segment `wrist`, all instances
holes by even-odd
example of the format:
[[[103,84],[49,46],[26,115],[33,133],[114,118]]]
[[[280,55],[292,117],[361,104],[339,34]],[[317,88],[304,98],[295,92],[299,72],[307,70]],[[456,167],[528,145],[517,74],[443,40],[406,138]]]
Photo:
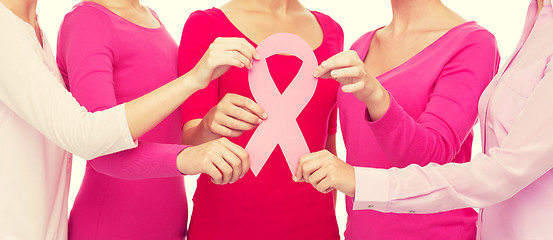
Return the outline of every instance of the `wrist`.
[[[383,117],[388,110],[390,105],[390,96],[387,90],[381,86],[371,94],[364,102],[367,107],[371,120],[375,121]]]
[[[191,70],[191,71],[185,74],[180,77],[181,81],[181,85],[184,87],[184,91],[187,92],[192,92],[192,93],[207,87],[200,83],[196,74],[194,74],[194,70]]]

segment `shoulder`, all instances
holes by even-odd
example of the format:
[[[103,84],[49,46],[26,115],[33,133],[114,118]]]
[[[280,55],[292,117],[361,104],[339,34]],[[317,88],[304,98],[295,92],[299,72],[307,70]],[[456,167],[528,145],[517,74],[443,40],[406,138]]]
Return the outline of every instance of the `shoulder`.
[[[373,30],[366,33],[361,36],[352,44],[351,49],[352,50],[357,50],[361,48],[365,48],[366,46],[370,45],[372,38],[377,30]]]
[[[497,44],[495,36],[485,28],[479,25],[475,22],[468,22],[458,26],[451,30],[456,30],[456,32],[452,38],[456,40],[461,48],[472,46],[477,46],[493,50],[497,49]]]
[[[97,23],[95,24],[101,23],[106,21],[110,21],[110,15],[109,10],[102,6],[96,3],[90,2],[81,2],[73,7],[73,9],[68,13],[66,15],[64,19],[64,23],[81,24],[92,24]]]
[[[221,10],[220,10],[216,8],[212,8],[204,10],[199,10],[192,12],[186,22],[186,25],[195,25],[206,26],[203,28],[209,29],[208,27],[213,25],[218,24],[226,19],[226,17]]]
[[[326,34],[338,34],[342,36],[344,35],[342,27],[333,19],[330,16],[320,12],[316,11],[310,11],[317,19],[319,22],[321,26],[325,31]]]

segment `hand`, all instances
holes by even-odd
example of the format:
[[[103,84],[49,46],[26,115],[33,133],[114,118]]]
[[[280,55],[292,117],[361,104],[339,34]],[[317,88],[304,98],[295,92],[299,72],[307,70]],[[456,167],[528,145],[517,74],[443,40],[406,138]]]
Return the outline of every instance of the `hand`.
[[[349,50],[351,51],[345,51],[335,55],[322,63],[317,69],[314,74],[315,77],[328,78],[333,78],[343,85],[342,92],[353,93],[360,101],[364,102],[368,109],[372,120],[380,119],[386,112],[390,104],[390,97],[387,91],[380,83],[377,79],[368,73],[363,62],[355,51]]]
[[[222,184],[233,183],[244,176],[248,172],[250,163],[248,153],[241,147],[224,138],[220,138],[203,144],[186,148],[177,156],[177,165],[182,174],[191,175],[202,173],[208,174],[212,178],[211,180],[216,184]]]
[[[296,173],[293,179],[297,182],[308,182],[319,191],[326,194],[336,189],[353,198],[355,194],[355,175],[354,168],[338,158],[333,154],[326,150],[323,150],[315,153],[308,154],[300,158]]]
[[[267,115],[261,107],[251,99],[235,94],[226,94],[215,107],[210,110],[202,120],[200,124],[203,128],[209,130],[213,135],[228,137],[239,137],[244,131],[253,129],[265,119],[267,118]]]
[[[245,67],[251,70],[253,59],[259,60],[259,57],[254,47],[246,40],[242,38],[224,38],[220,37],[215,39],[198,63],[187,75],[190,74],[197,82],[199,89],[203,89],[209,85],[210,81],[219,77],[227,71],[232,66],[239,68]]]

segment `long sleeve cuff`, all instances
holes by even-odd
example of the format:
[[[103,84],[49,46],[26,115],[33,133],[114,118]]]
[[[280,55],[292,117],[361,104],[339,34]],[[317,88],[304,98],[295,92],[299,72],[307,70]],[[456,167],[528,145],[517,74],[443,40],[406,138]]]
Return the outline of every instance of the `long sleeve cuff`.
[[[390,105],[384,116],[374,122],[370,117],[369,111],[365,108],[365,114],[364,116],[367,124],[374,130],[379,130],[386,132],[389,130],[387,129],[395,128],[397,125],[398,119],[401,119],[404,113],[404,111],[400,105],[397,102],[390,92]]]
[[[389,198],[389,176],[386,169],[379,169],[358,167],[354,167],[355,173],[355,195],[353,205],[353,210],[373,209],[383,211],[387,209]]]
[[[139,145],[137,140],[133,140],[128,123],[125,109],[126,103],[123,103],[113,108],[117,109],[119,124],[121,131],[118,131],[121,133],[120,138],[121,139],[122,139],[121,143],[126,149],[135,148]]]

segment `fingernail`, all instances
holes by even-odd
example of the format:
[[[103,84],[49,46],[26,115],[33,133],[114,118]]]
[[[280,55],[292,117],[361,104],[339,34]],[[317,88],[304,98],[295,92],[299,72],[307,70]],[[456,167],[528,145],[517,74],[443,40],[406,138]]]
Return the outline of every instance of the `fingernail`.
[[[347,86],[342,86],[342,91],[345,92],[349,92],[349,87]]]
[[[293,176],[293,181],[295,182],[299,181],[298,180],[296,176]]]
[[[244,64],[240,64],[240,68],[243,68],[245,65]]]
[[[258,119],[258,124],[262,123],[262,119]]]
[[[320,74],[319,70],[316,70],[314,73],[314,77],[319,77],[320,75],[318,74]]]
[[[268,116],[267,113],[263,113],[262,117],[264,118],[262,119],[267,119]]]
[[[260,58],[258,53],[257,52],[254,54],[254,58],[259,60]]]

